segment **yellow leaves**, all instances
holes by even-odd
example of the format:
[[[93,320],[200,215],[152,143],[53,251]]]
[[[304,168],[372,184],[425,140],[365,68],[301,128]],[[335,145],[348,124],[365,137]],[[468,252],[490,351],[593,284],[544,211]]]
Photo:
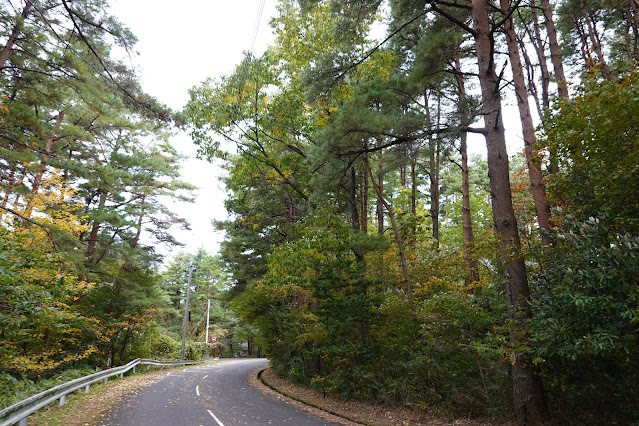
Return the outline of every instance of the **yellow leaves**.
[[[331,115],[339,109],[336,105],[332,105],[327,108],[329,109],[317,108],[318,112],[318,118],[315,123],[318,127],[324,127],[326,126]]]
[[[66,363],[73,361],[79,361],[87,358],[93,354],[98,353],[98,348],[91,344],[86,350],[75,353],[71,353],[61,357],[62,349],[43,352],[37,354],[13,357],[8,360],[8,367],[19,371],[32,372],[40,372],[52,370]]]
[[[64,180],[61,171],[56,169],[52,169],[44,175],[41,185],[37,193],[32,194],[26,205],[14,205],[13,209],[33,221],[46,227],[52,227],[77,237],[79,234],[88,230],[85,217],[76,213],[84,207],[79,201],[75,201],[78,195],[76,190],[68,186]],[[45,229],[32,228],[22,228],[25,233],[33,234],[37,240],[49,240]],[[10,216],[6,216],[1,219],[7,227],[6,221],[11,220]],[[15,230],[20,233],[20,228]]]
[[[1,102],[0,103],[0,112],[3,112],[7,114],[9,113],[9,109]],[[0,117],[0,125],[4,124],[6,120],[5,117]],[[3,98],[8,100],[9,99],[6,95],[2,95]]]
[[[485,284],[484,280],[478,280],[480,281],[473,282],[464,287],[464,290],[469,291],[471,291],[475,289],[479,289],[483,287],[486,283]]]
[[[369,60],[363,62],[357,67],[357,71],[364,80],[371,81],[375,79],[380,79],[384,82],[389,81],[390,73],[397,61],[397,59],[390,50],[377,50]]]

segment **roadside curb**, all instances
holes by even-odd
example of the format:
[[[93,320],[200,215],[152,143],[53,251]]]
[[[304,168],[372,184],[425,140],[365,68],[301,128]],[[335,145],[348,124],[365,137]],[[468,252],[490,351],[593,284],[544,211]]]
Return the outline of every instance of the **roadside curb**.
[[[258,380],[264,385],[275,392],[288,398],[305,405],[319,410],[342,419],[359,425],[374,426],[374,424],[360,419],[356,419],[346,415],[307,401],[278,388],[274,385],[264,380],[263,374],[269,367],[258,370],[257,376]]]

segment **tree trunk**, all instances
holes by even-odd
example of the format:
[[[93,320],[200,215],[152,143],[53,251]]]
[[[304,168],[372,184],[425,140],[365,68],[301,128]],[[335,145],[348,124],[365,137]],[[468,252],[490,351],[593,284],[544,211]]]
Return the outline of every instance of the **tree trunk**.
[[[349,200],[351,221],[351,225],[354,230],[357,231],[361,230],[360,217],[359,204],[357,198],[357,179],[355,167],[351,167],[351,173],[349,185]]]
[[[526,49],[522,40],[517,40],[520,45],[520,49],[524,62],[527,76],[528,84],[528,90],[529,94],[533,97],[538,114],[539,117],[543,119],[545,114],[544,111],[544,107],[540,101],[538,91],[534,79],[535,65],[533,65],[527,53]],[[544,91],[543,86],[544,82],[542,80],[542,92]],[[545,96],[549,95],[546,91]],[[544,97],[544,93],[542,93],[542,98]],[[542,99],[542,103],[546,101]]]
[[[365,169],[361,176],[362,183],[360,187],[360,223],[361,229],[364,234],[368,234],[368,202],[369,180],[368,174]],[[368,163],[368,158],[366,153],[365,155],[366,163]],[[365,163],[364,168],[366,169],[367,165]]]
[[[540,1],[545,20],[546,31],[549,39],[551,58],[557,84],[558,95],[560,99],[568,99],[569,95],[567,82],[564,71],[562,58],[556,30],[549,0],[542,0]],[[553,174],[559,172],[557,155],[554,150],[550,150],[549,172]]]
[[[378,160],[378,183],[376,184],[374,180],[370,181],[377,192],[378,188],[379,190],[383,194],[384,183],[383,162],[382,152],[380,150]],[[378,231],[378,235],[384,235],[384,214],[383,195],[381,199],[378,196],[376,215],[377,213]],[[370,173],[371,179],[373,178],[372,173]],[[370,169],[370,167],[367,168]]]
[[[417,205],[417,186],[416,161],[416,157],[411,160],[411,212],[415,217],[417,213],[416,209]],[[416,225],[413,224],[411,231],[413,236],[417,235],[416,234]]]
[[[512,203],[509,172],[509,164],[501,109],[500,88],[500,80],[495,70],[494,55],[494,42],[488,12],[488,0],[472,0],[473,34],[477,52],[480,85],[483,105],[486,144],[494,227],[498,245],[498,255],[506,281],[506,294],[509,317],[513,320],[515,327],[511,335],[515,349],[515,356],[513,368],[513,397],[516,421],[521,424],[540,424],[546,421],[548,417],[541,380],[534,370],[529,356],[520,349],[527,344],[526,329],[526,320],[531,317],[530,298],[526,268],[522,254],[517,224]]]
[[[30,195],[31,195],[30,199],[25,210],[25,217],[29,218],[31,215],[34,200],[39,191],[48,163],[52,150],[55,137],[51,136],[46,141],[39,169],[35,176]],[[55,123],[55,127],[60,126],[64,116],[64,111],[59,112],[59,113]]]
[[[439,246],[439,222],[440,200],[440,179],[439,172],[440,154],[439,152],[440,148],[439,139],[436,139],[431,147],[430,156],[430,169],[429,173],[430,177],[430,197],[431,201],[430,214],[432,221],[432,236],[436,246]]]
[[[588,31],[589,37],[592,44],[592,47],[596,54],[601,68],[601,72],[604,77],[608,80],[613,80],[614,77],[604,57],[603,52],[601,46],[600,40],[590,16],[585,7],[583,0],[578,0],[578,5],[581,13],[584,18]]]
[[[469,277],[468,284],[479,281],[478,263],[471,254],[471,250],[474,243],[474,239],[470,201],[469,167],[468,164],[467,139],[467,132],[463,131],[460,138],[460,147],[462,178],[462,218],[463,240],[463,257],[469,271]],[[457,46],[455,61],[456,78],[459,95],[459,104],[464,105],[466,98],[465,85],[464,78],[462,73],[459,46]],[[468,118],[465,110],[460,112],[464,118]],[[467,124],[465,119],[463,125]]]
[[[30,13],[32,6],[31,0],[27,0],[19,19],[14,26],[12,32],[7,41],[7,42],[0,52],[0,70],[4,68],[5,64],[9,57],[14,44],[22,30],[23,25],[25,20]]]
[[[467,133],[463,132],[461,136],[460,149],[462,164],[462,205],[463,213],[462,217],[463,225],[463,257],[470,273],[469,278],[469,283],[478,282],[480,278],[479,273],[478,264],[471,252],[474,241],[474,236],[472,226],[472,220],[470,202],[469,173],[467,146]]]
[[[630,0],[630,6],[629,15],[634,15],[634,23],[631,22],[632,17],[628,16],[628,24],[632,29],[634,37],[633,48],[633,61],[639,61],[639,0]]]
[[[133,249],[135,249],[136,248],[140,238],[141,234],[142,224],[144,216],[144,208],[142,208],[142,210],[139,215],[136,227],[136,234],[133,239],[129,242],[129,246]],[[143,195],[140,202],[141,205],[144,206],[146,197],[146,195]]]
[[[547,202],[546,191],[536,144],[535,130],[530,111],[522,64],[519,54],[519,48],[512,19],[508,19],[504,24],[508,50],[513,77],[518,108],[522,127],[529,178],[535,209],[540,227],[542,231],[542,240],[544,245],[552,245],[550,218],[551,214],[549,203]],[[510,5],[509,0],[500,0],[502,11],[507,16],[510,12]]]
[[[546,110],[550,107],[549,94],[549,90],[550,76],[548,68],[547,60],[544,48],[544,42],[541,36],[541,31],[539,25],[537,11],[537,7],[534,0],[531,0],[531,9],[535,39],[534,44],[540,67],[541,72],[542,92],[542,98],[543,106]],[[543,117],[542,113],[539,117]]]
[[[85,257],[89,262],[93,259],[98,238],[99,230],[102,222],[94,219],[87,243],[87,248],[85,253]],[[107,196],[106,193],[102,193],[100,199],[97,210],[99,211],[105,205]]]
[[[578,35],[579,35],[581,43],[580,44],[580,52],[583,60],[588,68],[593,61],[593,60],[590,54],[590,47],[582,24],[580,20],[575,18],[573,21]]]
[[[412,301],[412,286],[407,264],[403,242],[396,223],[394,213],[392,208],[384,198],[382,190],[379,185],[375,184],[375,180],[369,165],[367,168],[370,175],[371,181],[378,198],[378,202],[385,207],[391,222],[391,226],[397,241],[401,264],[405,282],[405,288],[408,299]]]
[[[558,86],[558,94],[560,98],[568,98],[569,96],[567,81],[565,76],[559,43],[549,0],[541,0],[541,6],[545,21],[546,30],[548,35],[551,55],[551,61],[553,65],[555,76]]]
[[[406,165],[401,165],[400,168],[400,183],[403,188],[406,188],[407,178],[407,174]],[[404,202],[403,200],[401,208],[403,212],[407,210],[407,205],[405,201]]]

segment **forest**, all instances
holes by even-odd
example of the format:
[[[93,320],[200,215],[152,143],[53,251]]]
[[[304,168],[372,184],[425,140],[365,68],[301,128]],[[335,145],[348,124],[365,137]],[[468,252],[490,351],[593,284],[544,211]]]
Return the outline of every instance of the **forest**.
[[[0,390],[2,401],[41,383],[103,366],[107,350],[118,364],[139,356],[177,357],[188,265],[195,264],[188,358],[207,356],[203,338],[207,301],[211,299],[212,325],[226,357],[237,354],[236,342],[248,342],[248,355],[266,356],[279,375],[337,397],[426,410],[442,416],[524,424],[631,424],[639,422],[639,118],[639,3],[635,0],[360,0],[279,0],[271,26],[276,39],[262,55],[247,52],[231,74],[206,80],[192,88],[184,111],[172,111],[142,90],[135,71],[118,57],[134,48],[135,36],[109,14],[106,0],[27,0],[1,3],[0,80],[4,91],[0,109]],[[175,129],[187,129],[201,157],[224,166],[229,219],[214,223],[226,236],[219,253],[182,254],[163,260],[158,246],[178,244],[170,230],[188,224],[169,210],[167,199],[191,200],[194,187],[180,178],[181,157],[169,142]]]
[[[100,0],[72,1],[1,1],[0,97],[0,404],[2,408],[56,384],[106,368],[110,352],[112,365],[121,365],[137,357],[179,360],[187,265],[197,266],[192,283],[191,317],[186,355],[193,360],[206,355],[204,320],[209,298],[214,325],[211,330],[229,341],[221,349],[231,352],[235,332],[239,341],[251,340],[251,327],[239,324],[222,297],[227,283],[219,257],[202,251],[192,254],[181,253],[165,260],[166,247],[181,247],[172,235],[172,230],[189,225],[169,208],[174,200],[193,201],[194,186],[179,178],[183,159],[171,144],[171,137],[184,122],[180,112],[172,111],[141,89],[139,78],[127,58],[134,55],[135,36],[108,12],[108,3]]]

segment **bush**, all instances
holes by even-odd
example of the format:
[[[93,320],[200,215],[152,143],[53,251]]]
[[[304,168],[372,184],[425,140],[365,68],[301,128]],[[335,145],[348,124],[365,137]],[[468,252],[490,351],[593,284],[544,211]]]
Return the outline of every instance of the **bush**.
[[[562,232],[558,234],[557,245],[547,253],[540,270],[533,278],[533,308],[536,316],[532,322],[533,352],[534,362],[540,366],[556,416],[563,421],[590,424],[627,424],[639,421],[639,401],[636,393],[639,380],[639,339],[637,335],[637,326],[639,319],[639,238],[628,235],[617,235],[607,224],[611,221],[592,218],[584,222],[566,218]]]
[[[0,374],[0,409],[10,406],[22,400],[46,390],[69,381],[97,372],[95,368],[87,366],[63,371],[47,379],[36,381],[31,380],[6,374]]]
[[[175,360],[179,358],[180,354],[181,347],[181,343],[174,339],[166,335],[159,334],[153,343],[151,351],[151,357],[160,360]]]

